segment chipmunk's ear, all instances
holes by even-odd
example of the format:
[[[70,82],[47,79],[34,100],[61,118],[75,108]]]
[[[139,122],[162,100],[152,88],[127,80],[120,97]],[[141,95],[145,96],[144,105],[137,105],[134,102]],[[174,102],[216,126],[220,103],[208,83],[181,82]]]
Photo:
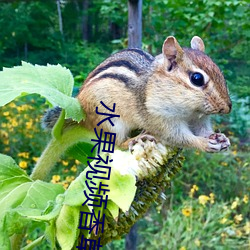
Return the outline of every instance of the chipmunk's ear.
[[[196,36],[194,36],[191,41],[191,48],[194,49],[199,50],[203,52],[205,51],[205,46],[203,41],[200,37]]]
[[[164,42],[162,49],[162,52],[165,57],[171,62],[173,61],[177,61],[181,60],[184,52],[183,51],[176,39],[175,37],[171,36],[169,36]]]

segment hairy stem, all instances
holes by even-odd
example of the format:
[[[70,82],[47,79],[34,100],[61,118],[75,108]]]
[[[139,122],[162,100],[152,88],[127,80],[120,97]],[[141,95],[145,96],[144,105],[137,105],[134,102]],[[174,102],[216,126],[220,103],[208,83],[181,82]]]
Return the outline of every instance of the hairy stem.
[[[30,177],[34,180],[40,179],[41,180],[45,180],[49,175],[49,174],[60,158],[63,153],[70,147],[79,142],[93,143],[90,140],[96,137],[94,133],[79,125],[75,125],[63,130],[63,134],[60,136],[53,137],[46,147],[34,168]],[[26,229],[25,227],[22,234],[16,234],[12,236],[11,241],[11,249],[15,250],[19,250],[21,247],[22,241],[25,235]]]
[[[52,138],[51,140],[42,154],[32,172],[31,177],[34,180],[40,179],[41,180],[45,180],[49,175],[49,174],[63,153],[70,147],[79,142],[93,143],[90,140],[96,137],[95,134],[83,127],[79,125],[75,125],[64,130],[63,133],[60,138]]]

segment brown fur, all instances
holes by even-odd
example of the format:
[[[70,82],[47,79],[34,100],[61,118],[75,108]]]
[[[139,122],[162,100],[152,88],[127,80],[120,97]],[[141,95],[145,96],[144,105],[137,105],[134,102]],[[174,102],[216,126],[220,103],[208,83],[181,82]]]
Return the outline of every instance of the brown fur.
[[[191,46],[196,49],[182,49],[174,37],[168,37],[163,45],[163,53],[155,58],[145,52],[135,49],[129,50],[125,50],[113,55],[98,66],[87,78],[78,96],[78,98],[87,115],[87,120],[82,124],[92,130],[103,117],[94,113],[97,106],[101,112],[108,112],[100,103],[101,100],[109,107],[113,107],[113,103],[116,103],[116,109],[115,114],[119,114],[121,118],[114,118],[115,127],[112,127],[107,121],[100,126],[106,131],[117,132],[118,144],[125,142],[131,130],[136,129],[142,129],[148,132],[158,140],[165,144],[173,145],[183,147],[195,147],[209,152],[218,151],[223,147],[221,141],[215,145],[207,137],[213,133],[208,117],[212,113],[226,113],[230,112],[231,104],[224,77],[218,67],[208,56],[203,53],[205,47],[203,41],[198,37],[194,37],[191,42]],[[197,71],[204,72],[207,82],[201,87],[194,86],[190,81],[189,76],[190,72]]]

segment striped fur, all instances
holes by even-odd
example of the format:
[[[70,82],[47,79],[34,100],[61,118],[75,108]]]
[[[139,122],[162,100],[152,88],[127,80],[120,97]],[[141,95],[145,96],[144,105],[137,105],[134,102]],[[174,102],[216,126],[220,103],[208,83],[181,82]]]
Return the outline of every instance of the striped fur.
[[[115,113],[120,115],[120,118],[114,118],[114,128],[108,123],[103,123],[98,129],[102,128],[106,131],[117,133],[118,145],[122,144],[127,138],[131,130],[138,129],[147,131],[164,144],[173,145],[181,147],[195,147],[205,151],[212,152],[220,151],[224,147],[229,147],[221,144],[228,140],[223,139],[223,142],[210,142],[208,138],[213,132],[208,115],[214,113],[228,113],[231,109],[231,104],[225,80],[217,65],[203,52],[205,48],[203,41],[198,37],[193,38],[191,44],[192,48],[181,48],[177,41],[174,37],[168,37],[163,44],[163,54],[155,57],[139,49],[126,49],[112,55],[94,69],[89,75],[79,93],[78,98],[87,115],[87,119],[82,124],[92,130],[103,118],[95,113],[96,106],[100,112],[109,113],[99,102],[103,101],[109,108],[116,102],[116,109]],[[198,72],[203,75],[205,83],[202,87],[193,85],[190,79],[190,73]]]

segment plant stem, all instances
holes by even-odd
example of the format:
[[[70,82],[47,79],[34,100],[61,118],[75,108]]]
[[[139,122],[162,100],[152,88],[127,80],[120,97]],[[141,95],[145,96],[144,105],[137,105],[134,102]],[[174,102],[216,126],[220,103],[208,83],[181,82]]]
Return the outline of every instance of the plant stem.
[[[30,177],[34,180],[40,179],[41,180],[45,180],[49,175],[49,174],[63,153],[70,147],[79,142],[93,143],[90,140],[96,137],[94,133],[89,130],[88,130],[80,125],[76,125],[68,128],[63,131],[63,133],[60,138],[52,138],[45,149],[34,168],[32,173]]]
[[[88,130],[80,125],[76,125],[67,128],[63,130],[62,136],[57,136],[57,138],[53,137],[46,147],[34,168],[30,177],[34,180],[45,180],[49,175],[49,174],[63,153],[70,147],[79,142],[84,142],[92,144],[91,139],[96,137],[92,131]],[[19,250],[21,246],[23,239],[25,235],[26,228],[25,227],[22,234],[15,234],[11,239],[11,249],[15,250]]]

